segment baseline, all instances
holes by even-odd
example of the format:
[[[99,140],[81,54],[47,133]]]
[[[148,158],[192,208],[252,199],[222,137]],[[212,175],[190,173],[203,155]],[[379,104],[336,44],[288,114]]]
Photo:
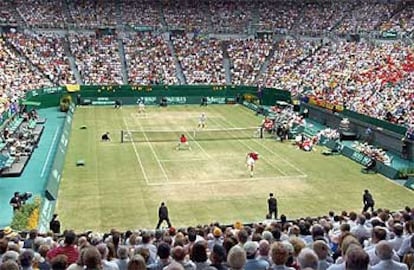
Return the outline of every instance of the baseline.
[[[225,182],[257,182],[273,180],[281,180],[279,181],[288,180],[299,180],[308,178],[305,176],[300,175],[298,176],[276,176],[272,177],[270,176],[264,177],[244,178],[246,177],[240,178],[230,178],[210,180],[190,181],[177,181],[176,179],[172,179],[168,182],[152,183],[148,183],[147,186],[160,186],[177,185],[200,184],[217,184]],[[136,178],[123,178],[121,183],[128,184],[136,184]],[[113,180],[113,178],[99,178],[103,181],[109,180]],[[85,181],[88,181],[88,178],[84,178]]]
[[[256,182],[274,180],[293,180],[304,179],[308,177],[306,176],[301,175],[297,176],[286,176],[264,177],[243,178],[227,179],[229,178],[221,179],[211,180],[189,181],[170,181],[167,183],[149,183],[148,186],[157,186],[174,185],[205,184],[225,183],[244,182],[248,181],[249,182]]]

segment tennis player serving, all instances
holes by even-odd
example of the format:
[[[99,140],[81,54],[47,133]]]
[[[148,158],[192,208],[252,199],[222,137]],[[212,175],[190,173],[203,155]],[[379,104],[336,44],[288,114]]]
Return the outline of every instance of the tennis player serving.
[[[250,177],[253,177],[254,171],[255,163],[259,158],[259,154],[256,152],[249,152],[246,157],[246,164],[250,173]]]

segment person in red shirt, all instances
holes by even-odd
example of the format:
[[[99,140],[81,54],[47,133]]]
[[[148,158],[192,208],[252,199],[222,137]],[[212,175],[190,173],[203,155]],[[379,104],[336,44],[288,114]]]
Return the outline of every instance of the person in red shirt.
[[[246,164],[248,168],[250,173],[250,177],[253,177],[253,174],[255,163],[259,158],[259,154],[255,152],[249,152],[246,157]]]
[[[176,150],[184,149],[188,149],[191,150],[191,146],[190,148],[187,137],[183,134],[182,133],[179,139],[178,146],[177,144]]]
[[[50,261],[55,257],[61,254],[66,255],[68,258],[68,264],[70,264],[74,263],[78,260],[79,256],[79,252],[76,246],[75,247],[76,235],[73,231],[68,231],[65,233],[65,237],[63,245],[60,245],[48,251],[46,256],[49,261]]]

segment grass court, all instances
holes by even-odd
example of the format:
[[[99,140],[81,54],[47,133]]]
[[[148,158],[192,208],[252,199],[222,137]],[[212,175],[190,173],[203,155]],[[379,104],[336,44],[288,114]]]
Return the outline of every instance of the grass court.
[[[339,212],[343,210],[360,212],[362,208],[362,194],[364,189],[369,189],[376,200],[376,207],[397,210],[412,204],[413,192],[379,175],[360,174],[360,165],[342,156],[325,156],[321,154],[323,147],[316,147],[316,151],[306,152],[300,151],[288,141],[283,143],[270,139],[254,139],[252,130],[230,133],[229,129],[257,127],[263,118],[243,106],[227,105],[212,105],[205,107],[194,105],[177,105],[164,108],[147,106],[145,114],[139,113],[137,106],[119,108],[94,106],[77,108],[74,117],[71,136],[60,188],[57,209],[64,227],[82,231],[86,230],[105,231],[115,228],[122,230],[144,228],[151,229],[156,227],[158,206],[163,200],[167,204],[173,226],[177,227],[211,223],[217,221],[223,224],[232,224],[236,221],[249,222],[263,221],[266,214],[268,193],[274,192],[278,200],[279,215],[284,214],[289,218],[326,215],[330,209]],[[251,178],[245,164],[245,155],[251,151],[259,152],[260,157],[256,164],[255,175]],[[198,139],[201,131],[193,133],[197,126],[199,116],[203,111],[207,116],[207,130],[225,130],[217,133],[205,131],[203,140]],[[180,133],[187,134],[192,150],[175,150]],[[121,143],[121,129],[128,137],[141,136],[141,140]],[[111,142],[101,142],[101,135],[108,131],[111,137]],[[85,160],[85,166],[76,167],[76,160]]]

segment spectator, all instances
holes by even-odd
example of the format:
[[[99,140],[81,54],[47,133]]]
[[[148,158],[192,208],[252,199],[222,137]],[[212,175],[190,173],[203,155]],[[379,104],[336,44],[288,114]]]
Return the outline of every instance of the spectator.
[[[192,261],[188,261],[185,259],[186,255],[185,251],[184,251],[183,247],[179,246],[175,247],[174,247],[172,252],[172,256],[175,262],[179,263],[180,264],[187,270],[196,270],[196,266],[195,265]]]
[[[246,263],[244,267],[245,270],[258,270],[262,269],[264,270],[269,269],[270,265],[267,261],[262,259],[258,259],[257,256],[259,245],[257,242],[251,241],[247,241],[243,246],[246,253]]]
[[[72,230],[71,232],[70,230],[65,232],[65,236],[63,245],[58,246],[48,251],[47,256],[47,260],[51,260],[55,257],[60,254],[66,255],[68,258],[68,264],[71,264],[76,262],[79,256],[79,252],[75,245],[76,241],[76,235]]]
[[[351,233],[353,233],[357,238],[361,244],[366,240],[368,240],[371,235],[371,229],[369,228],[365,225],[366,221],[366,219],[364,215],[359,215],[357,219],[357,224],[351,229]]]
[[[124,246],[120,246],[117,251],[118,259],[115,260],[115,262],[118,266],[119,270],[127,270],[129,260],[129,251],[128,247]]]
[[[228,254],[227,261],[228,267],[229,265],[229,270],[243,270],[246,262],[246,254],[244,250],[241,246],[237,245],[231,248]]]
[[[90,246],[85,248],[85,252],[83,253],[82,254],[82,260],[84,264],[86,269],[89,270],[100,269],[102,266],[102,258],[100,253],[97,248],[93,246]]]
[[[350,249],[347,253],[347,257],[345,265],[346,266],[346,270],[368,270],[369,268],[369,257],[367,253],[361,248],[353,248],[355,249]]]
[[[402,243],[397,253],[400,258],[402,258],[408,253],[409,253],[412,248],[412,244],[414,237],[414,220],[410,219],[412,220],[408,220],[405,224],[405,235],[404,235]]]
[[[390,244],[386,240],[382,240],[375,246],[376,254],[380,260],[380,262],[372,267],[371,269],[373,270],[377,270],[394,269],[408,270],[408,266],[404,264],[397,261],[394,261],[393,257],[395,253],[395,252]]]
[[[307,268],[311,269],[318,270],[318,257],[316,253],[310,248],[305,248],[300,251],[300,252],[297,259],[300,267],[300,269],[307,269]]]
[[[60,254],[62,255],[58,255],[53,258],[50,263],[51,265],[51,269],[54,270],[63,270],[67,269],[68,264],[67,261],[68,257],[66,255]]]
[[[270,245],[268,240],[262,239],[259,243],[259,254],[257,258],[257,259],[262,260],[268,261],[269,265],[272,265],[271,259],[269,255],[270,249]]]
[[[18,263],[12,260],[7,260],[3,262],[0,266],[0,270],[20,270]]]
[[[171,250],[170,246],[166,243],[165,242],[161,242],[158,246],[157,252],[158,258],[155,262],[155,263],[149,266],[148,268],[153,269],[162,269],[169,265],[171,263],[171,259],[170,254]]]
[[[325,241],[321,240],[317,240],[313,242],[313,249],[317,255],[318,259],[318,270],[326,270],[332,263],[332,258],[330,258],[330,249],[328,245]]]
[[[32,266],[32,265],[34,258],[34,254],[33,250],[29,249],[28,249],[24,251],[19,255],[19,263],[22,269],[23,270],[29,270],[33,269]]]
[[[271,269],[279,269],[294,270],[294,268],[285,266],[288,260],[289,254],[289,252],[287,247],[285,243],[280,242],[276,242],[272,244],[271,249],[271,254],[272,260],[274,264]]]
[[[226,252],[223,246],[219,245],[220,244],[215,244],[212,249],[210,255],[211,266],[216,268],[218,270],[227,270],[227,266],[225,265],[226,261]]]
[[[389,242],[393,249],[393,250],[397,252],[400,248],[404,239],[403,238],[403,234],[404,230],[403,227],[400,223],[396,223],[392,226],[392,230],[394,234],[394,238],[392,238]]]
[[[201,270],[205,269],[210,265],[207,261],[208,257],[207,256],[207,242],[203,240],[204,241],[199,241],[195,243],[191,251],[190,256],[191,261],[195,264],[197,270]]]
[[[144,257],[138,254],[135,254],[128,263],[128,265],[127,269],[130,270],[145,270],[147,269]]]

